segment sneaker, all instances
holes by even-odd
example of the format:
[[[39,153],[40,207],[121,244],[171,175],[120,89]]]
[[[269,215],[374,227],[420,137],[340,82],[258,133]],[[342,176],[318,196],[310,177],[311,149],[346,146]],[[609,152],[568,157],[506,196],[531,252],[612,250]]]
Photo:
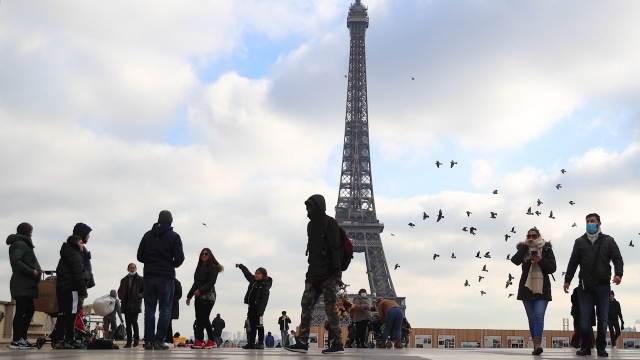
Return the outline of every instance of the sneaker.
[[[204,349],[212,349],[217,344],[210,339],[201,347]]]
[[[201,341],[200,340],[196,340],[192,345],[191,348],[196,349],[202,349],[205,344]]]
[[[139,341],[138,339],[134,339],[132,347],[137,347],[139,345]]]
[[[33,348],[37,348],[37,345],[35,343],[31,343],[29,339],[23,339],[25,344],[28,345],[28,346]]]
[[[144,347],[145,350],[153,350],[154,348],[154,343],[152,342],[145,342]]]
[[[27,350],[34,349],[34,346],[24,339],[20,339],[17,341],[12,341],[10,345],[10,349],[19,350]]]
[[[161,341],[160,342],[156,341],[155,343],[154,341],[153,348],[155,350],[169,350],[170,347],[165,343]]]
[[[601,349],[597,351],[597,356],[600,357],[608,357],[608,354],[605,349]]]
[[[123,348],[131,348],[132,346],[133,345],[129,342],[127,342],[124,346]]]
[[[255,349],[256,347],[256,345],[255,344],[251,344],[247,343],[247,344],[241,347],[244,349]]]
[[[330,347],[331,348],[325,349],[323,349],[322,352],[323,354],[340,353],[344,353],[344,348],[342,344],[335,344]]]
[[[297,340],[295,344],[289,346],[285,346],[285,350],[294,352],[303,353],[307,353],[308,349],[308,344],[305,344]]]
[[[591,349],[589,348],[582,348],[577,351],[576,350],[576,355],[581,356],[590,356],[591,354]]]

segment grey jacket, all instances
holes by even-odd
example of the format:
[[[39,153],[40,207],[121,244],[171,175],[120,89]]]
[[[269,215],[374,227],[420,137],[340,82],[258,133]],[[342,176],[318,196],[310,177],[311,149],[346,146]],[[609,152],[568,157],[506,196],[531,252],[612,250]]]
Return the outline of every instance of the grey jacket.
[[[371,306],[368,300],[363,298],[359,296],[356,296],[353,301],[354,308],[355,310],[353,318],[353,322],[356,322],[364,320],[371,320],[370,310]]]
[[[595,267],[594,275],[599,284],[608,284],[611,280],[611,267],[610,263],[613,262],[615,276],[623,277],[623,260],[619,248],[614,240],[611,236],[601,233],[594,243],[592,244],[585,233],[584,235],[575,240],[571,256],[567,268],[565,276],[565,283],[571,283],[579,264],[580,270],[577,278],[582,279],[591,273],[594,268],[593,260],[599,243],[603,241]]]

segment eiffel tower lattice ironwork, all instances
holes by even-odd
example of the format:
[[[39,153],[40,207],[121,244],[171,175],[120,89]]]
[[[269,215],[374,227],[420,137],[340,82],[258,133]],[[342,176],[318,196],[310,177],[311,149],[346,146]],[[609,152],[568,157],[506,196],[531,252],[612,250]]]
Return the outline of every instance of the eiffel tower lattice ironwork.
[[[360,0],[356,0],[350,7],[347,19],[347,26],[350,31],[350,47],[344,142],[339,191],[335,218],[339,224],[347,233],[353,243],[355,252],[365,254],[370,291],[374,296],[394,299],[405,310],[405,297],[397,297],[385,256],[380,235],[384,228],[384,224],[378,221],[375,208],[370,155],[365,46],[365,35],[369,21],[367,9]],[[321,299],[315,309],[312,324],[318,326],[324,324],[325,316],[324,303]]]

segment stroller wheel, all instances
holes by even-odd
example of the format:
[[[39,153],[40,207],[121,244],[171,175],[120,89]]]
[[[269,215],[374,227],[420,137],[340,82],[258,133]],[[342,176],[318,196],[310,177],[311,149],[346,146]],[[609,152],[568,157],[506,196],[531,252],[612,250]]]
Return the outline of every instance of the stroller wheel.
[[[388,349],[389,349],[393,348],[394,344],[390,341],[387,342],[385,347]]]
[[[44,337],[39,337],[36,341],[36,345],[37,349],[41,349],[45,343],[46,341]]]

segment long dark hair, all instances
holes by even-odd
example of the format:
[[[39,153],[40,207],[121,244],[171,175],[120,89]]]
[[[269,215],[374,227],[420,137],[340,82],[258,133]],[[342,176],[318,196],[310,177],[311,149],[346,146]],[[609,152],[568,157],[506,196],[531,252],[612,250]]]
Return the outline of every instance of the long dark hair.
[[[217,267],[218,272],[223,272],[224,268],[217,260],[210,249],[208,248],[202,248],[201,253],[206,250],[209,254],[209,261],[207,261],[206,265],[213,265]],[[202,257],[200,256],[199,255],[197,269],[199,269],[204,266],[203,265]]]

